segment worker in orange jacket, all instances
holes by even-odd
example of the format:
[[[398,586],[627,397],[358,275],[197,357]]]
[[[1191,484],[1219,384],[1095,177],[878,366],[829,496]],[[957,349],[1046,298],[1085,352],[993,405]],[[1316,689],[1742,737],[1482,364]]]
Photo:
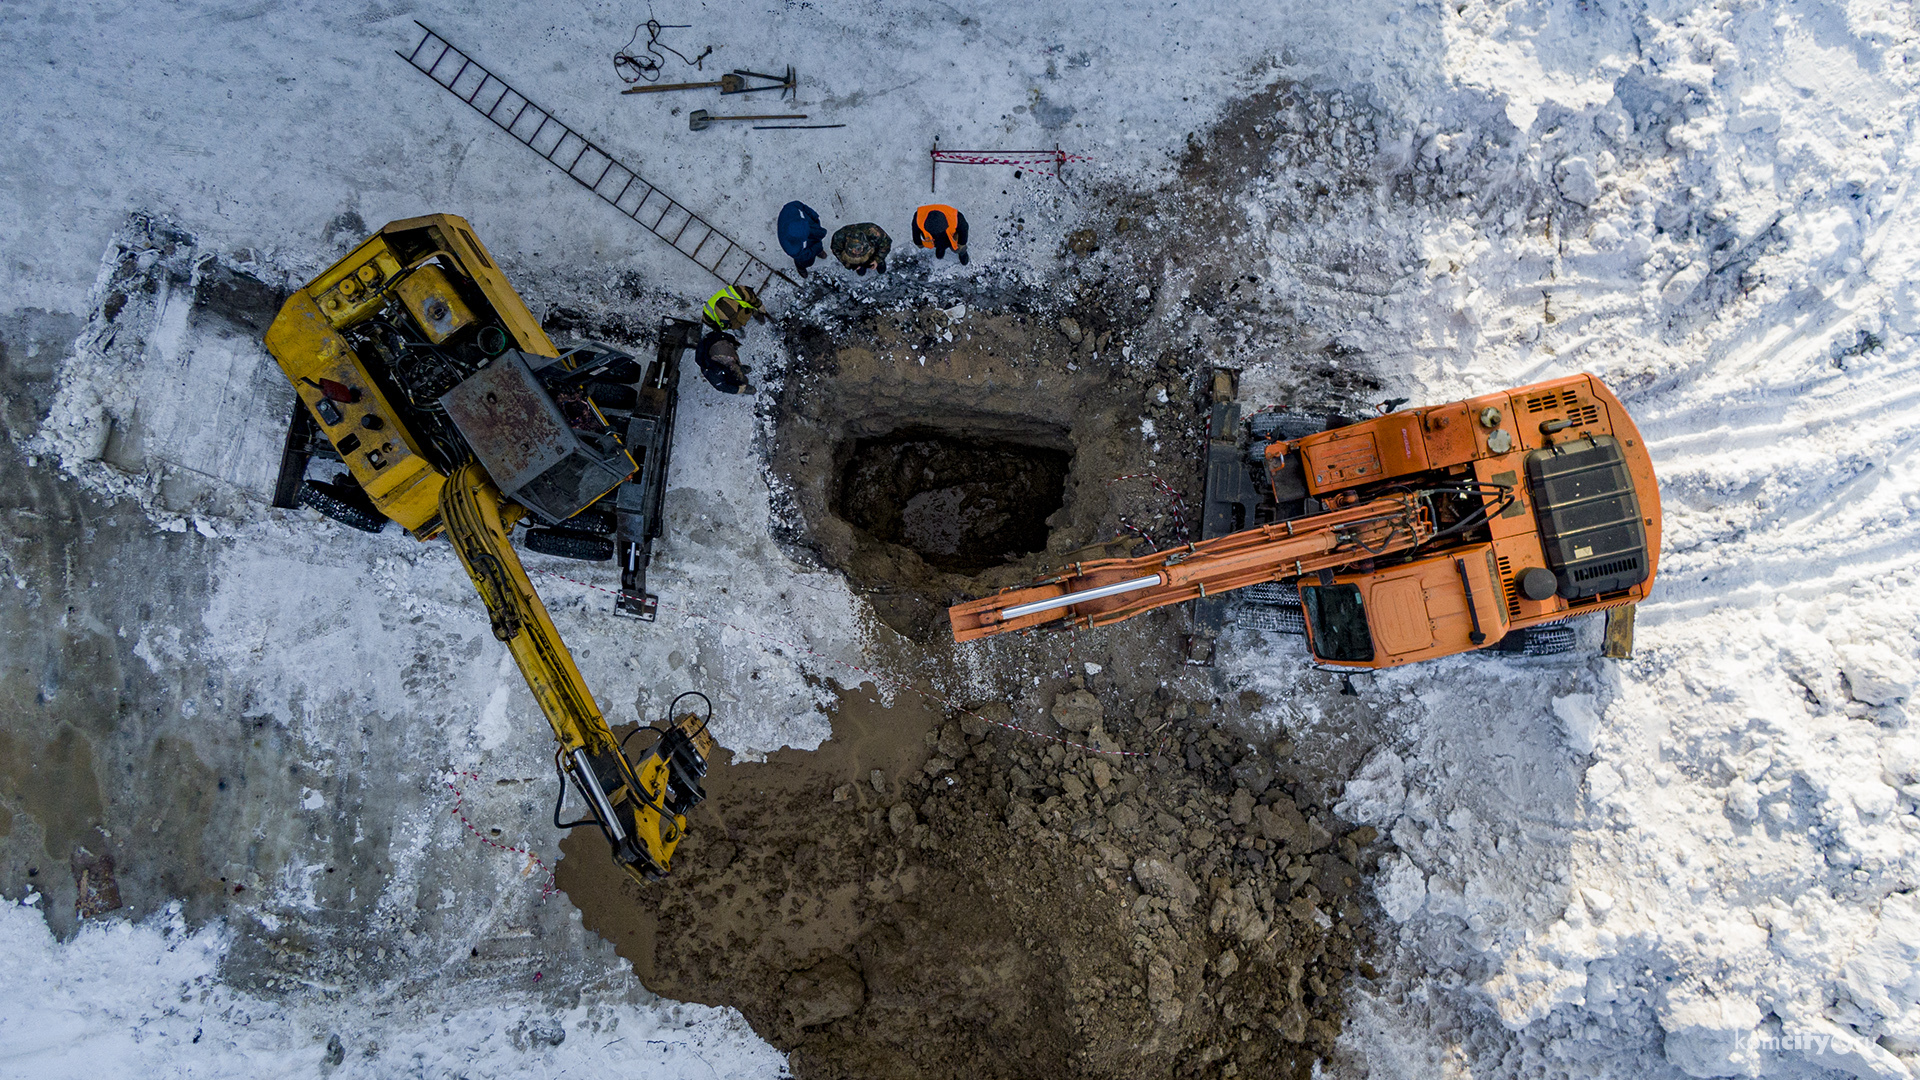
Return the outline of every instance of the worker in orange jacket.
[[[968,264],[969,258],[966,250],[968,227],[966,219],[956,208],[938,203],[918,207],[913,219],[912,236],[918,246],[934,249],[937,258],[944,258],[948,249],[955,251],[962,265]]]

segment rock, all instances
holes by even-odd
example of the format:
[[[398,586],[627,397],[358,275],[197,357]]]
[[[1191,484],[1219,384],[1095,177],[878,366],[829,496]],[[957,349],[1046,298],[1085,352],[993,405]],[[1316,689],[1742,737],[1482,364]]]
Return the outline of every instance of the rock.
[[[1273,767],[1262,756],[1250,755],[1232,768],[1231,775],[1235,783],[1245,788],[1255,799],[1264,794],[1271,785],[1274,774]]]
[[[76,914],[83,919],[95,918],[123,906],[115,875],[115,861],[110,853],[96,855],[84,846],[74,849],[68,859],[77,891],[75,906]]]
[[[876,793],[885,794],[887,787],[887,778],[885,772],[879,769],[870,770],[869,781]]]
[[[1305,1041],[1308,1020],[1303,1004],[1297,999],[1290,1002],[1283,1011],[1269,1022],[1281,1039],[1291,1042],[1298,1043]]]
[[[1253,813],[1255,825],[1266,839],[1282,845],[1291,854],[1303,854],[1316,851],[1330,843],[1332,836],[1326,829],[1307,820],[1291,800],[1282,798],[1269,805],[1255,807]]]
[[[970,739],[980,739],[994,725],[1012,726],[1014,719],[1011,708],[1007,703],[996,701],[972,706],[962,711],[958,721],[964,735]]]
[[[1102,841],[1094,844],[1095,851],[1105,865],[1111,869],[1122,871],[1129,869],[1131,862],[1130,857],[1121,849],[1114,845]]]
[[[1245,787],[1235,789],[1229,801],[1229,819],[1235,826],[1244,827],[1251,824],[1254,804],[1252,795]]]
[[[959,723],[948,721],[940,730],[935,746],[938,755],[957,761],[966,755],[968,746],[964,733]]]
[[[344,1046],[338,1034],[334,1033],[329,1036],[323,1060],[323,1065],[328,1068],[337,1067],[343,1063],[345,1054]]]
[[[1096,758],[1089,765],[1089,772],[1097,790],[1104,791],[1111,782],[1111,767],[1105,760]]]
[[[1188,875],[1163,856],[1155,854],[1139,857],[1133,863],[1133,875],[1144,891],[1167,900],[1177,915],[1189,915],[1200,897],[1200,891]]]
[[[1062,728],[1070,732],[1083,733],[1102,722],[1103,710],[1098,698],[1082,688],[1056,695],[1052,707],[1052,717]]]
[[[854,799],[855,789],[852,784],[844,784],[835,788],[832,795],[832,801],[836,803],[845,802]]]
[[[1583,206],[1591,206],[1599,197],[1598,179],[1591,163],[1583,157],[1570,157],[1560,162],[1555,171],[1556,184],[1562,195],[1570,201]]]
[[[1169,1026],[1178,1023],[1184,1010],[1176,995],[1175,971],[1171,962],[1164,956],[1156,954],[1148,962],[1147,981],[1147,999],[1156,1023]]]
[[[1085,257],[1098,250],[1097,235],[1095,230],[1089,228],[1067,233],[1066,242],[1068,248],[1075,256]]]
[[[737,845],[731,841],[721,840],[708,846],[706,854],[706,864],[709,869],[717,871],[726,869],[730,865],[737,855]]]
[[[1137,811],[1129,805],[1123,802],[1114,806],[1108,811],[1107,818],[1110,824],[1116,829],[1122,832],[1132,832],[1139,826],[1139,816]]]
[[[1223,979],[1231,977],[1240,968],[1240,962],[1236,953],[1231,949],[1226,949],[1212,962],[1216,977]]]
[[[929,777],[937,777],[951,770],[954,766],[954,762],[947,757],[935,755],[928,760],[923,767],[923,772]]]
[[[1068,773],[1061,780],[1060,787],[1069,798],[1078,801],[1086,797],[1087,789],[1084,782],[1076,775]]]
[[[1244,885],[1223,892],[1216,899],[1207,919],[1210,933],[1231,935],[1246,945],[1254,945],[1263,941],[1267,935],[1268,923],[1261,917],[1251,889]]]
[[[801,1028],[813,1027],[852,1015],[863,1006],[866,987],[861,976],[844,958],[834,957],[803,971],[790,974],[784,986],[784,1004],[795,1026]]]
[[[888,812],[888,824],[895,835],[903,835],[915,825],[918,821],[916,812],[912,806],[903,802],[894,805]]]

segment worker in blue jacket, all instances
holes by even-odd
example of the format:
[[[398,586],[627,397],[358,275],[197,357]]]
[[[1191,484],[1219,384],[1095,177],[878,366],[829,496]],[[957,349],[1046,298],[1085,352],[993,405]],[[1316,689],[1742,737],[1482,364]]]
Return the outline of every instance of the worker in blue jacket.
[[[801,202],[792,200],[783,207],[778,217],[777,230],[780,243],[784,251],[794,259],[797,273],[804,278],[811,264],[825,253],[820,240],[828,235],[814,209]]]

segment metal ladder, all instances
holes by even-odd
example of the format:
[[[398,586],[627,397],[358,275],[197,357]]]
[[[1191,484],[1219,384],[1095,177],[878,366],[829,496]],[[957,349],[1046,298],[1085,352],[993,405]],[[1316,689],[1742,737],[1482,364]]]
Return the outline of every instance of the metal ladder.
[[[747,285],[762,291],[775,277],[792,285],[792,280],[738,244],[693,211],[674,200],[604,150],[526,98],[431,29],[415,21],[425,35],[411,53],[397,53],[416,68],[572,178],[728,285]]]

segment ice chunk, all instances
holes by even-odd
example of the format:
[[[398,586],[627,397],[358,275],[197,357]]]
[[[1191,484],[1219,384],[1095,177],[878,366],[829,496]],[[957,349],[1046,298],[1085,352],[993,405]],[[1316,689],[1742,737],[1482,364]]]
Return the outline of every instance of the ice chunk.
[[[1424,873],[1405,855],[1399,854],[1386,861],[1381,868],[1383,872],[1375,878],[1374,888],[1376,896],[1386,914],[1396,922],[1405,922],[1425,905],[1427,892]]]
[[[1591,694],[1572,694],[1555,698],[1552,703],[1553,712],[1565,726],[1569,745],[1577,754],[1590,754],[1594,751],[1600,718],[1595,705],[1595,696]]]
[[[1564,198],[1583,206],[1591,206],[1599,197],[1598,179],[1592,164],[1585,157],[1570,157],[1560,162],[1555,171],[1556,184]]]
[[[1753,1000],[1734,997],[1724,998],[1696,991],[1674,990],[1659,1012],[1659,1022],[1666,1032],[1664,1049],[1668,1061],[1692,1077],[1758,1076],[1763,1057],[1752,1038],[1763,1016]]]
[[[1370,757],[1355,777],[1348,782],[1344,797],[1336,809],[1346,820],[1383,827],[1389,826],[1400,814],[1405,802],[1404,762],[1395,752],[1383,747]]]
[[[1876,706],[1888,705],[1911,696],[1916,673],[1912,661],[1898,653],[1883,640],[1868,643],[1843,645],[1837,649],[1842,673],[1845,677],[1849,695],[1855,699]]]

